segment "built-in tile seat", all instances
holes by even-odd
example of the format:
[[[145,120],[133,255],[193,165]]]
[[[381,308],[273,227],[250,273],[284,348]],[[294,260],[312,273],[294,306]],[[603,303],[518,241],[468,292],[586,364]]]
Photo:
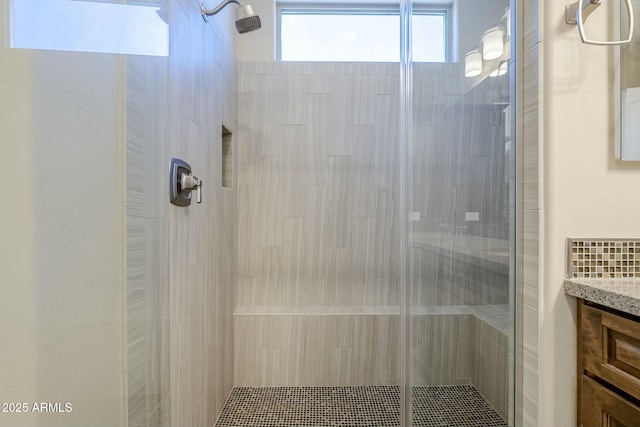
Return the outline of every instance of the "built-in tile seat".
[[[235,385],[249,387],[377,385],[399,385],[400,311],[399,306],[318,306],[296,307],[258,307],[240,306],[234,312]],[[507,417],[508,399],[508,360],[511,312],[508,305],[412,307],[410,313],[412,336],[412,381],[417,385],[473,384],[503,416]]]

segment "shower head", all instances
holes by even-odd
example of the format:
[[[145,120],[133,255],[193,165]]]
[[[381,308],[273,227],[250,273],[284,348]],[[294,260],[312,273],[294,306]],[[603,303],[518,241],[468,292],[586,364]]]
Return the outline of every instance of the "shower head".
[[[251,5],[245,5],[239,7],[236,11],[236,19],[235,23],[237,31],[241,34],[256,30],[261,28],[261,22],[260,18],[254,11]]]
[[[208,22],[207,17],[217,14],[221,10],[230,3],[234,3],[239,6],[236,12],[236,19],[235,23],[237,31],[241,34],[262,28],[261,27],[261,22],[259,17],[250,5],[243,5],[237,0],[223,0],[220,4],[213,9],[207,10],[204,4],[201,4],[201,13],[205,22]]]

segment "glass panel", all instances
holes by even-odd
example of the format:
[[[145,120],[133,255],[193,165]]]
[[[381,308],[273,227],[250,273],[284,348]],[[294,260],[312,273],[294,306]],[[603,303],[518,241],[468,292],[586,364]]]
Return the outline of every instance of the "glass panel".
[[[11,263],[19,267],[0,271],[0,283],[19,282],[9,295],[12,311],[2,304],[3,322],[24,333],[18,337],[8,337],[1,347],[2,365],[10,368],[2,378],[2,401],[44,402],[44,408],[2,418],[9,425],[119,425],[161,427],[171,424],[168,212],[163,202],[166,197],[167,134],[177,120],[168,120],[169,86],[176,93],[191,93],[192,85],[183,84],[196,74],[184,71],[185,58],[175,53],[169,60],[169,12],[163,0],[108,1],[0,0],[0,58],[0,118],[0,139],[4,141],[0,163],[11,177],[6,188],[22,188],[21,193],[28,197],[4,209],[16,235],[0,238],[0,251],[5,252],[23,241],[21,251],[12,251]],[[183,35],[190,32],[183,10],[174,8],[173,18],[183,18],[177,26]],[[178,46],[184,51],[190,47],[186,36]],[[171,81],[168,77],[169,63],[174,71]]]
[[[400,58],[399,36],[400,32],[398,15],[397,11],[364,10],[355,12],[351,9],[343,10],[337,9],[327,13],[312,10],[294,11],[282,9],[280,22],[281,30],[280,48],[282,61],[339,61],[398,62]],[[443,11],[429,13],[424,11],[413,16],[415,32],[414,36],[422,42],[414,44],[413,56],[415,60],[426,62],[444,62],[447,54],[448,37],[446,32],[447,12]]]
[[[412,36],[414,40],[412,45],[413,59],[416,62],[445,62],[446,58],[447,37],[446,28],[446,15],[440,14],[436,15],[422,14],[414,14],[412,26]]]
[[[282,54],[282,60],[287,61],[376,61],[399,62],[398,40],[399,28],[398,15],[340,14],[287,14],[283,13],[281,18]]]
[[[510,393],[512,381],[513,302],[514,290],[513,264],[514,160],[511,137],[512,109],[511,76],[508,72],[509,50],[508,2],[504,0],[460,4],[453,24],[456,34],[458,58],[464,58],[466,52],[483,49],[482,37],[488,29],[498,27],[504,35],[503,54],[490,60],[480,58],[480,75],[466,78],[464,61],[449,63],[426,63],[415,60],[412,67],[412,137],[409,149],[409,289],[410,313],[408,373],[412,393],[411,410],[412,425],[463,425],[467,419],[474,419],[474,425],[506,425],[511,420],[513,401]],[[420,24],[414,22],[412,44],[422,44]]]

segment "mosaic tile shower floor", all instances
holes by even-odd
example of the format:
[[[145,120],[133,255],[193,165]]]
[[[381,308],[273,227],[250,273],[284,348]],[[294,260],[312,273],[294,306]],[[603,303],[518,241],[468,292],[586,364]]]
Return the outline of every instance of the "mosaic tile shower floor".
[[[267,387],[261,388],[239,387],[234,388],[223,409],[216,427],[285,427],[303,426],[324,427],[342,426],[363,427],[400,427],[400,409],[399,386],[362,386],[360,387]],[[414,420],[412,426],[417,427],[507,427],[506,423],[473,386],[467,385],[443,386],[417,387],[413,389]]]

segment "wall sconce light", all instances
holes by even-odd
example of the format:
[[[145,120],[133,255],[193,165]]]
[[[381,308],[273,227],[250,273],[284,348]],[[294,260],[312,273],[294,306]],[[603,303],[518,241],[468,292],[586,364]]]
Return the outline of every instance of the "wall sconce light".
[[[508,61],[501,61],[499,65],[493,72],[488,75],[491,77],[496,77],[501,76],[507,73],[508,69]]]
[[[482,56],[484,60],[491,60],[496,59],[502,56],[504,52],[504,34],[502,29],[498,27],[495,27],[490,29],[485,32],[482,38]]]
[[[465,55],[465,77],[474,77],[479,75],[482,71],[482,64],[483,66],[482,56],[481,52],[477,50],[472,50]]]

